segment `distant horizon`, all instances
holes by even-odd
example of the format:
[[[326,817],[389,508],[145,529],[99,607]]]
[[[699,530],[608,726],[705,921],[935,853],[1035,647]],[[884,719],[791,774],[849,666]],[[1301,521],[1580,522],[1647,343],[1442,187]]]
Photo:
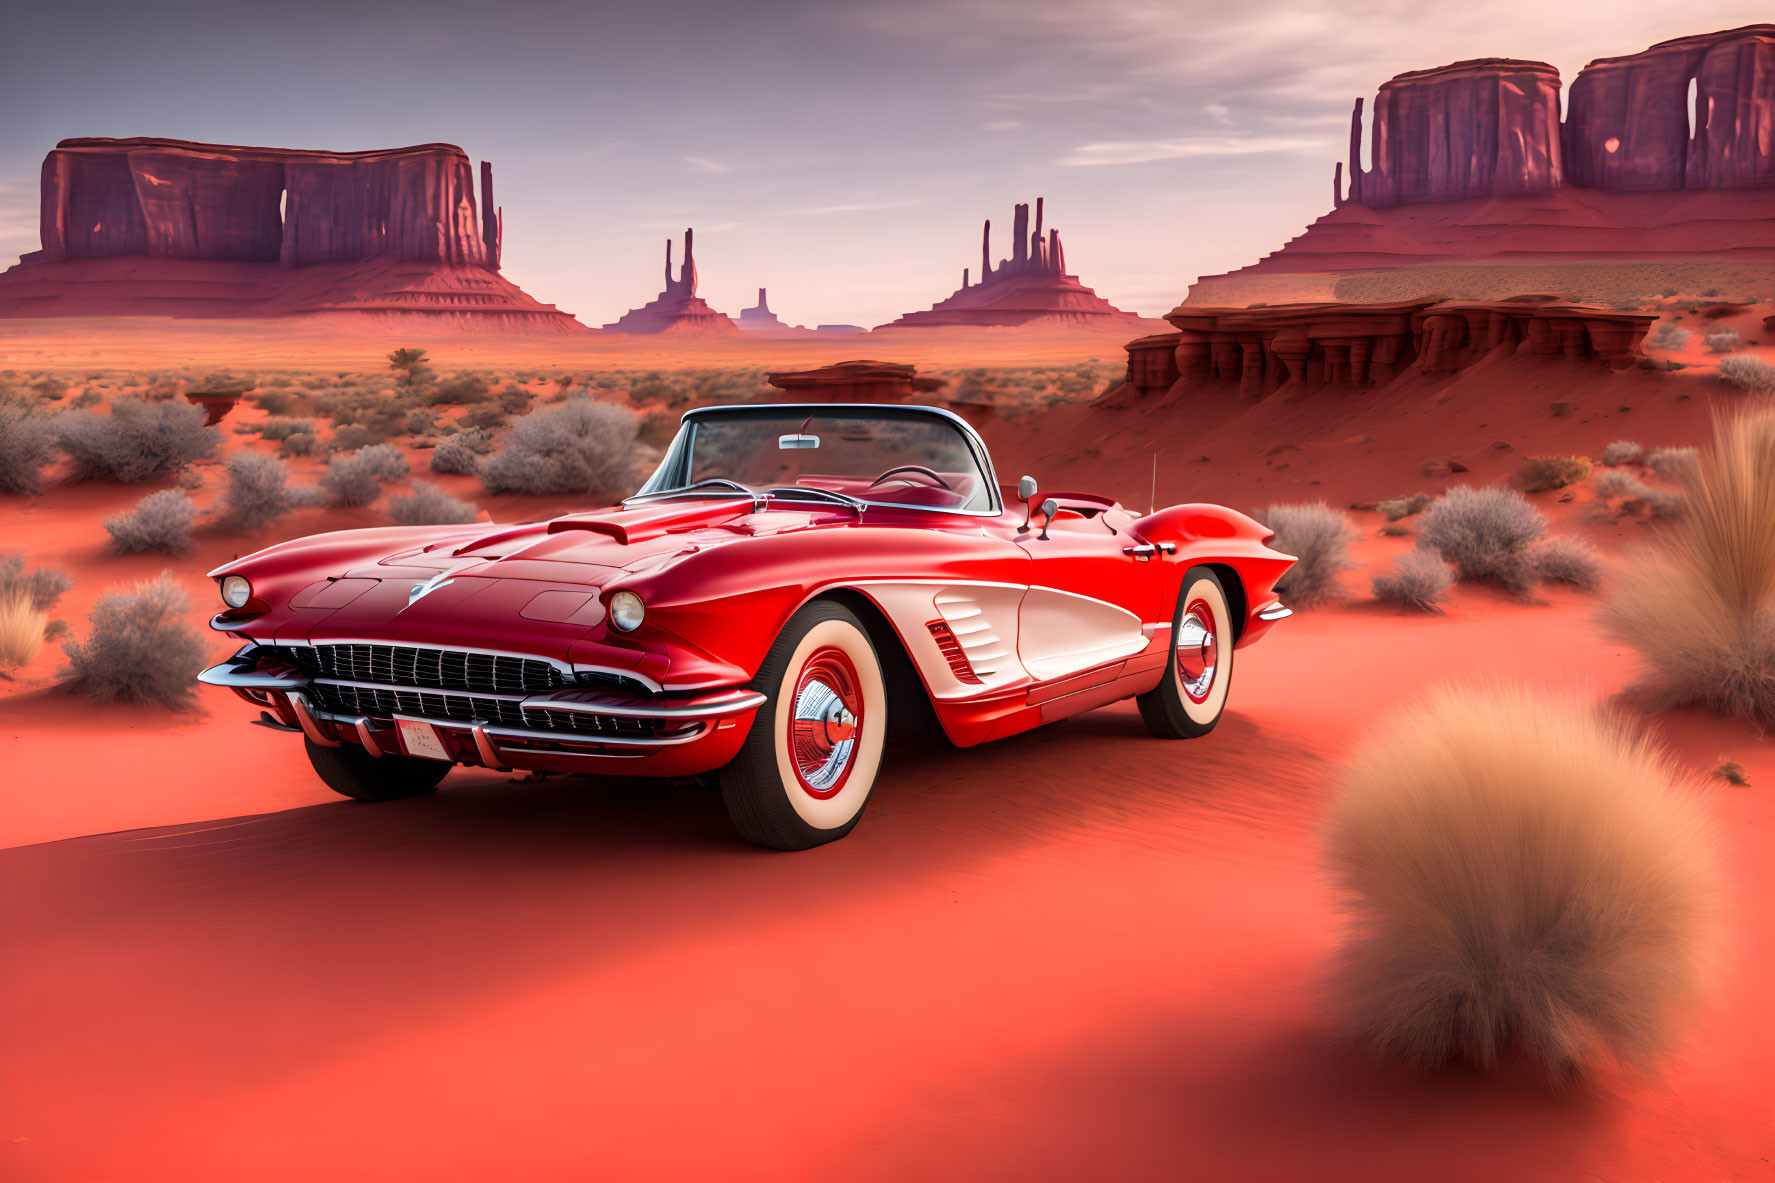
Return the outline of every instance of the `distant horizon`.
[[[499,9],[441,0],[420,20],[384,2],[311,4],[293,29],[276,11],[244,12],[214,0],[147,6],[76,0],[6,17],[0,44],[0,99],[14,116],[0,132],[0,267],[38,248],[38,169],[60,139],[140,136],[271,147],[361,152],[443,141],[493,165],[505,222],[505,276],[596,328],[659,292],[664,241],[694,226],[701,295],[718,311],[735,316],[767,288],[772,309],[785,323],[879,325],[945,299],[978,264],[981,221],[993,220],[995,259],[1009,256],[1012,204],[1046,198],[1047,224],[1062,232],[1069,272],[1124,311],[1155,318],[1179,303],[1194,279],[1255,263],[1330,209],[1333,165],[1346,155],[1350,103],[1398,73],[1494,55],[1551,62],[1566,87],[1585,62],[1769,17],[1761,5],[1732,0],[1702,16],[1639,0],[1544,7],[1512,0],[1483,0],[1448,11],[1395,0],[1362,0],[1335,10],[1298,0],[1231,9],[1203,2],[1012,0],[673,2],[646,9],[522,0]]]

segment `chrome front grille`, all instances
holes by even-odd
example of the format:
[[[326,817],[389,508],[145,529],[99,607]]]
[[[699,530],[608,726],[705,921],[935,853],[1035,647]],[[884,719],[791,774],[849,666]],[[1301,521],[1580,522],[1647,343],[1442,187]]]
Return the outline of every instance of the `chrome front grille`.
[[[310,646],[289,646],[281,650],[300,668],[311,675],[396,686],[472,693],[521,695],[551,692],[568,687],[568,679],[556,665],[542,659],[434,648],[370,644],[329,643]]]
[[[658,735],[668,720],[611,716],[541,708],[526,708],[514,700],[422,690],[403,690],[318,682],[310,688],[322,708],[330,713],[383,717],[399,714],[432,719],[468,722],[540,731],[552,731],[584,735],[645,738]]]

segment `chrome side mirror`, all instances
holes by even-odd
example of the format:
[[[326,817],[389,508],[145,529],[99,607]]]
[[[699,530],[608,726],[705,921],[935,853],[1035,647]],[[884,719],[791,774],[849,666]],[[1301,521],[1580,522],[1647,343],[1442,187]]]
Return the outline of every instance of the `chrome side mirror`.
[[[1025,504],[1025,518],[1018,530],[1019,535],[1028,531],[1032,512],[1031,501],[1038,491],[1039,487],[1034,477],[1025,474],[1018,482],[1017,491],[1019,499]]]
[[[1044,527],[1037,539],[1044,540],[1048,539],[1048,529],[1059,508],[1058,502],[1053,498],[1048,498],[1042,503],[1041,511],[1044,515]]]

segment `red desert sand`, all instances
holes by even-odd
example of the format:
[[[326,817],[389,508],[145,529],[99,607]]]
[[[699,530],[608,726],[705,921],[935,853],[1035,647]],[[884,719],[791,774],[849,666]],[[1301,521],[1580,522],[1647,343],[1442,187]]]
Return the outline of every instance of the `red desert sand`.
[[[1361,511],[1344,603],[1302,613],[1240,659],[1234,708],[1210,738],[1173,745],[1149,738],[1130,703],[976,750],[903,750],[890,762],[865,823],[844,843],[789,857],[736,843],[712,794],[691,789],[454,771],[439,796],[368,807],[328,794],[289,737],[247,725],[217,694],[196,717],[89,705],[54,692],[55,645],[0,691],[6,769],[0,859],[0,1017],[0,1173],[9,1179],[1199,1179],[1746,1180],[1772,1175],[1775,969],[1775,743],[1747,726],[1680,711],[1647,721],[1690,772],[1736,759],[1752,783],[1705,790],[1722,835],[1724,945],[1693,1032],[1660,1077],[1554,1099],[1527,1073],[1398,1075],[1344,1051],[1320,996],[1341,923],[1317,857],[1335,767],[1367,731],[1433,683],[1495,675],[1602,698],[1628,682],[1633,655],[1597,635],[1594,597],[1552,588],[1527,599],[1463,585],[1440,616],[1411,615],[1367,598],[1368,575],[1412,546]],[[1708,378],[1499,357],[1452,376],[1403,378],[1377,394],[1223,407],[1057,408],[986,425],[1001,473],[1148,502],[1156,454],[1160,501],[1210,497],[1243,509],[1285,500],[1363,501],[1503,479],[1529,454],[1597,454],[1613,439],[1697,444],[1723,388]],[[201,607],[214,599],[203,570],[260,540],[203,531],[189,557],[110,556],[100,522],[156,487],[90,483],[3,502],[5,546],[75,577],[57,613],[76,630],[103,589],[172,568]],[[1657,527],[1588,521],[1589,491],[1533,494],[1557,534],[1580,534],[1617,557]],[[271,366],[304,350],[301,339],[249,339],[241,326],[204,326],[181,343],[222,365]],[[646,365],[647,348],[593,338],[538,346],[520,365]],[[172,337],[127,329],[73,366],[187,364]],[[72,330],[44,322],[4,326],[7,365],[40,367]],[[438,481],[506,520],[554,511],[573,499],[485,497],[467,476]],[[857,355],[854,342],[780,343],[768,364],[790,369]],[[381,522],[380,512],[305,509],[278,526],[287,534]],[[375,369],[390,343],[363,338],[296,364]],[[681,364],[716,364],[749,342],[662,347]],[[894,359],[927,363],[965,348],[907,336]],[[992,365],[993,338],[976,335],[967,360]],[[1471,471],[1425,476],[1420,465],[1452,458]],[[497,364],[441,347],[443,365]],[[470,346],[520,361],[510,340]],[[202,505],[220,482],[208,463]]]

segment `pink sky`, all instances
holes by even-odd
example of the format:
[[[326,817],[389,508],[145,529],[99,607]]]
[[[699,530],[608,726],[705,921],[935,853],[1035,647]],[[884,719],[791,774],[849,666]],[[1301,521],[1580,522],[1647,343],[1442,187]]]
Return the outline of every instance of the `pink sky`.
[[[946,296],[977,258],[980,219],[993,217],[1002,254],[1012,202],[1045,196],[1074,272],[1117,305],[1152,316],[1176,304],[1193,278],[1241,266],[1276,248],[1329,206],[1333,164],[1343,155],[1351,101],[1397,73],[1468,57],[1507,56],[1551,61],[1568,82],[1587,59],[1638,51],[1659,40],[1771,19],[1766,0],[1683,5],[1653,0],[1437,3],[1360,0],[1337,4],[1119,0],[670,0],[646,5],[524,0],[399,4],[319,0],[299,8],[204,0],[150,4],[65,0],[0,17],[0,257],[35,249],[37,166],[58,138],[145,135],[280,146],[358,149],[443,140],[493,162],[506,219],[506,273],[529,291],[598,325],[658,291],[664,238],[694,224],[703,295],[732,314],[768,285],[774,310],[791,322],[877,324]]]

